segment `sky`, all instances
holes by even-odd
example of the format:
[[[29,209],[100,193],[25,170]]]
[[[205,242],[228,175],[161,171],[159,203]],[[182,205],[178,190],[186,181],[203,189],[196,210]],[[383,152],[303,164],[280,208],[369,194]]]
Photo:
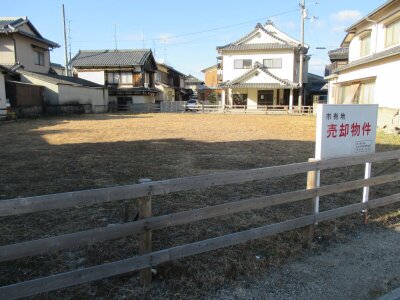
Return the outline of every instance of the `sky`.
[[[282,31],[294,38],[300,40],[300,15],[299,0],[220,0],[186,1],[170,0],[166,1],[158,0],[115,0],[111,1],[99,0],[14,0],[1,3],[1,16],[26,16],[44,37],[58,43],[61,47],[53,50],[51,54],[52,62],[64,64],[64,41],[62,15],[62,4],[65,5],[67,24],[68,45],[73,57],[79,50],[114,49],[133,49],[152,48],[157,61],[165,62],[185,74],[191,74],[201,79],[205,76],[200,71],[216,63],[217,52],[216,47],[233,42],[253,30],[258,22],[264,24],[269,18]],[[305,24],[305,41],[310,47],[308,54],[310,54],[309,71],[314,74],[323,75],[325,64],[329,63],[327,52],[338,47],[345,36],[345,29],[359,19],[385,2],[387,0],[305,0],[309,18]]]

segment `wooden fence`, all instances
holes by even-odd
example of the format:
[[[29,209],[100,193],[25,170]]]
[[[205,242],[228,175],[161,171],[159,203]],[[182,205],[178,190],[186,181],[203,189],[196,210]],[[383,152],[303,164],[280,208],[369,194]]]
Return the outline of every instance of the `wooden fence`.
[[[56,251],[120,238],[135,234],[139,234],[139,249],[140,255],[118,261],[103,264],[0,287],[0,299],[15,299],[106,278],[117,275],[140,270],[140,282],[147,285],[151,280],[150,268],[162,263],[234,245],[307,226],[311,229],[314,224],[366,210],[400,202],[400,193],[394,195],[320,212],[313,212],[309,215],[256,228],[162,250],[151,252],[151,231],[226,215],[309,199],[312,203],[318,197],[396,181],[400,181],[400,172],[370,178],[338,183],[315,188],[315,171],[395,159],[400,159],[400,150],[352,157],[308,162],[240,171],[235,171],[206,175],[173,179],[121,186],[7,200],[0,201],[0,216],[8,216],[81,206],[135,198],[140,198],[139,209],[140,217],[138,221],[120,224],[7,245],[0,246],[0,262],[49,253]],[[297,174],[308,173],[308,189],[261,197],[253,198],[164,215],[151,217],[152,196],[230,184],[235,184]]]
[[[174,112],[184,112],[184,111],[200,113],[246,114],[282,114],[305,115],[311,115],[313,112],[313,106],[293,106],[290,110],[290,107],[286,105],[260,105],[256,106],[238,105],[227,105],[199,104],[187,106],[185,101],[177,101],[173,102],[149,103],[123,105],[119,105],[114,107],[110,107],[109,111],[112,112],[141,113]]]

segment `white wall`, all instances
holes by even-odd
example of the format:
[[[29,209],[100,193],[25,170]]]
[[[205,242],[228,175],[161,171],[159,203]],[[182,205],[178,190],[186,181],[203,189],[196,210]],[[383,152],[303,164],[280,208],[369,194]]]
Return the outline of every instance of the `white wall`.
[[[395,108],[400,108],[400,94],[396,92],[396,88],[398,85],[398,77],[394,75],[397,74],[400,69],[400,58],[394,59],[386,59],[383,63],[375,64],[352,70],[348,72],[340,74],[336,82],[339,83],[347,82],[359,79],[365,79],[376,76],[375,89],[375,103],[380,105],[380,107]],[[333,103],[332,95],[330,92],[329,102]]]
[[[94,82],[98,84],[103,85],[105,84],[105,74],[104,70],[99,70],[101,71],[95,70],[97,71],[81,71],[77,70],[78,72],[78,77],[89,81]]]
[[[264,59],[282,58],[282,69],[269,69],[270,72],[283,79],[294,81],[294,54],[292,50],[274,51],[267,51],[269,52],[263,51],[229,52],[224,53],[223,58],[223,81],[232,80],[240,76],[249,71],[249,69],[234,69],[234,60],[239,59],[252,59],[252,66],[257,61],[262,64]]]
[[[399,18],[400,18],[400,14],[399,10],[400,6],[400,2],[394,2],[382,10],[376,15],[371,17],[369,21],[366,21],[358,25],[357,29],[356,34],[350,43],[349,50],[349,60],[350,62],[361,58],[360,53],[361,55],[361,38],[369,31],[371,35],[370,54],[371,54],[385,50],[386,25]]]
[[[44,102],[47,104],[57,105],[59,100],[58,99],[58,86],[55,84],[50,83],[46,81],[39,79],[29,75],[21,74],[21,81],[26,83],[30,83],[40,85],[45,87],[44,90]]]
[[[0,72],[0,115],[5,115],[6,113],[6,111],[4,110],[6,107],[6,100],[5,85],[5,81],[3,73]]]
[[[0,41],[0,64],[14,64],[15,62],[14,46],[14,42],[12,38],[10,37],[5,36],[1,36]]]
[[[59,104],[68,104],[69,102],[73,102],[77,101],[81,104],[92,104],[93,106],[98,105],[108,105],[108,90],[101,88],[94,88],[74,86],[64,85],[59,85]]]

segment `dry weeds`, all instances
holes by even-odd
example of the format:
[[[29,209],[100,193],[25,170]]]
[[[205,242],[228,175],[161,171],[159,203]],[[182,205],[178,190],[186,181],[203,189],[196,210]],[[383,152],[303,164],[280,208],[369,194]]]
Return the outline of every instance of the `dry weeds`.
[[[304,161],[313,156],[315,126],[313,117],[181,114],[150,114],[146,115],[93,115],[23,121],[1,125],[0,138],[1,149],[0,199],[44,194],[133,183],[146,176],[155,180],[192,175],[285,164]],[[211,289],[216,289],[231,281],[250,275],[255,276],[262,270],[281,264],[288,258],[303,253],[301,230],[161,265],[150,289],[144,290],[138,286],[136,273],[66,289],[39,296],[43,298],[139,298],[145,296],[152,298],[201,298]],[[1,244],[27,240],[122,222],[123,216],[123,202],[107,204],[0,219]],[[123,239],[26,259],[0,264],[0,285],[124,258],[137,254],[137,243],[134,236]],[[306,214],[308,209],[304,202],[238,214],[154,232],[154,249],[161,249],[259,226]],[[159,215],[257,196],[305,188],[305,174],[290,177],[154,197],[154,214]],[[353,216],[318,226],[314,247],[326,246],[329,242],[342,240],[363,222],[361,216]],[[323,184],[362,177],[362,167],[332,170],[323,174]],[[359,201],[360,191],[322,198],[322,210]],[[400,148],[400,137],[380,134],[378,138],[378,152]],[[392,184],[372,189],[372,197],[399,192],[399,186]],[[374,171],[379,172],[391,166],[389,173],[398,168],[398,163],[375,164]],[[372,217],[386,220],[385,213],[399,207],[393,206],[386,209],[374,211]],[[136,201],[129,201],[132,220],[137,210]]]

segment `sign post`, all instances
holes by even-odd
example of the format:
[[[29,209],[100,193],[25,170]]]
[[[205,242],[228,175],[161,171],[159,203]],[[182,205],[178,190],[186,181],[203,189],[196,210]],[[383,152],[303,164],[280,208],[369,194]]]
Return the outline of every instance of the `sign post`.
[[[355,156],[375,152],[378,105],[374,104],[357,104],[353,105],[319,104],[317,108],[317,123],[316,142],[315,159],[320,160],[349,156]],[[365,168],[365,173],[364,178],[367,179],[371,177],[371,163],[367,162]],[[368,202],[369,194],[369,187],[363,187],[363,196],[362,203]],[[314,206],[316,215],[319,211],[319,197],[316,197]],[[317,187],[320,187],[320,174],[317,170]],[[365,223],[368,218],[367,212],[365,209]]]

